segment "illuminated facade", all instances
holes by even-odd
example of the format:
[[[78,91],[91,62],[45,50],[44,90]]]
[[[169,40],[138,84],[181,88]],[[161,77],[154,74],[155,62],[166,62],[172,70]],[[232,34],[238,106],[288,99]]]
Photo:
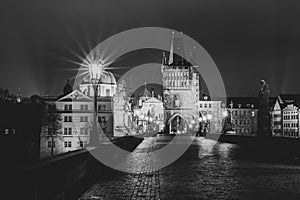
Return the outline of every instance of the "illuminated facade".
[[[40,157],[43,158],[83,148],[89,143],[90,132],[92,128],[94,108],[93,97],[94,93],[92,84],[89,81],[89,76],[85,76],[79,85],[79,90],[74,90],[68,82],[63,90],[63,95],[58,97],[53,97],[45,96],[43,98],[47,106],[45,112],[48,119],[46,124],[42,127],[41,134],[41,146]],[[101,133],[105,134],[109,138],[113,137],[113,98],[116,92],[116,82],[114,76],[109,72],[103,71],[98,87],[97,108],[98,127]]]
[[[235,98],[228,98],[227,100],[230,113],[231,117],[231,121],[233,125],[233,129],[236,135],[250,135],[252,136],[257,135],[258,127],[258,115],[257,102],[257,98],[243,97],[237,97]]]
[[[174,38],[173,34],[171,45],[170,53],[168,57],[164,54],[161,69],[163,77],[163,91],[164,109],[165,123],[167,132],[180,134],[183,133],[187,133],[190,128],[190,122],[192,122],[196,119],[198,119],[197,103],[199,100],[199,75],[195,71],[194,67],[184,59],[184,46],[182,36]]]
[[[282,137],[286,137],[299,138],[299,133],[300,125],[299,127],[300,122],[299,121],[300,117],[299,106],[298,102],[300,102],[300,95],[290,95],[278,94],[271,112],[271,124],[272,136]]]

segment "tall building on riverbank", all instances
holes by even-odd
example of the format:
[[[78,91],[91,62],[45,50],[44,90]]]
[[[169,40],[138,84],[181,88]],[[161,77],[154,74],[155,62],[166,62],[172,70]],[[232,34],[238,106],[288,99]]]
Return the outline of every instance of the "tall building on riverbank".
[[[299,138],[300,134],[300,120],[300,110],[299,112],[300,106],[300,95],[296,94],[278,94],[276,98],[275,102],[272,108],[271,115],[271,124],[272,136],[281,137],[286,137]]]

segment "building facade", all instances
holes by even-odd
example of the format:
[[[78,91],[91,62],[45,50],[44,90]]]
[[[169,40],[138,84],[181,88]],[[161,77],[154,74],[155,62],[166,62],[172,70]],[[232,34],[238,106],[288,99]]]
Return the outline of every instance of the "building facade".
[[[155,96],[154,88],[150,93],[148,89],[147,90],[147,85],[145,84],[143,93],[139,95],[139,97],[135,100],[137,101],[135,105],[136,105],[134,109],[134,123],[136,127],[137,133],[155,132],[159,132],[163,130],[165,125],[164,124],[164,108],[162,100],[160,95]]]
[[[40,158],[43,158],[83,148],[88,144],[94,118],[94,93],[92,84],[89,81],[89,77],[85,76],[79,85],[79,89],[74,91],[72,87],[68,82],[63,90],[63,95],[56,97],[45,96],[43,98],[47,106],[45,111],[46,115],[46,122],[42,128],[41,133],[41,143]],[[116,82],[114,77],[110,72],[104,71],[98,85],[97,108],[97,119],[98,123],[97,126],[101,133],[106,135],[109,138],[113,137],[113,108],[113,98],[116,92]]]
[[[299,115],[300,115],[298,102],[300,102],[300,95],[299,95],[278,94],[280,95],[277,95],[276,99],[271,111],[271,126],[272,136],[279,137],[286,137],[299,138],[299,128],[300,130],[299,123]]]
[[[228,101],[228,109],[230,113],[231,119],[231,120],[235,134],[240,135],[245,135],[256,136],[257,134],[258,129],[257,123],[258,125],[258,115],[257,102],[257,98],[248,98],[239,97],[235,98],[228,98],[227,103]]]
[[[198,117],[197,104],[199,100],[199,74],[195,72],[195,68],[189,63],[185,60],[184,51],[183,41],[182,37],[176,37],[175,39],[173,34],[170,52],[168,58],[164,53],[161,68],[163,79],[163,91],[164,113],[165,118],[166,132],[171,133],[175,133],[179,134],[183,133],[187,133],[190,128],[191,124],[190,122],[196,121]]]
[[[198,104],[199,118],[198,122],[199,121],[201,126],[200,129],[202,129],[207,126],[207,130],[205,130],[205,132],[218,133],[222,132],[223,120],[226,116],[226,108],[225,104],[221,101],[212,101],[207,99],[209,98],[205,97],[204,98],[199,100]],[[199,131],[204,132],[204,129]]]

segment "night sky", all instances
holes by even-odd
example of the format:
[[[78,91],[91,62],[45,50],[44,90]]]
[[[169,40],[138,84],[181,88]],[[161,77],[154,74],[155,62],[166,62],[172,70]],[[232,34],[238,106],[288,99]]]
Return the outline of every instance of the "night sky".
[[[122,31],[139,27],[163,27],[183,32],[197,41],[205,48],[217,65],[223,78],[228,96],[256,96],[260,86],[259,79],[265,79],[271,88],[272,95],[279,93],[300,93],[300,81],[299,77],[300,69],[300,11],[300,2],[295,0],[196,0],[98,0],[0,0],[0,87],[9,89],[15,93],[20,88],[23,94],[29,96],[34,94],[47,95],[60,95],[67,78],[74,76],[76,72],[71,70],[79,67],[66,60],[80,61],[74,54],[84,55],[83,49],[87,52],[107,38]],[[138,64],[161,61],[161,52],[143,53],[143,51],[129,54],[113,65],[125,67],[119,71],[113,70],[118,75]]]

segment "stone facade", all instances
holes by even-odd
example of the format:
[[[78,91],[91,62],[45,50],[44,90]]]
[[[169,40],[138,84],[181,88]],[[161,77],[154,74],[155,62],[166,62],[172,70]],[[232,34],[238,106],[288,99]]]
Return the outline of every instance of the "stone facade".
[[[299,106],[298,102],[300,102],[300,95],[287,95],[279,94],[276,99],[273,108],[272,106],[271,117],[271,126],[272,136],[281,137],[288,137],[299,138],[300,120],[299,122],[300,117]]]
[[[240,135],[249,135],[253,136],[257,135],[258,129],[258,113],[257,102],[257,98],[238,97],[236,98],[228,98],[229,112],[230,112],[231,120],[235,134]]]
[[[40,158],[43,158],[83,148],[89,143],[90,134],[94,117],[94,93],[92,84],[88,81],[89,77],[85,76],[80,84],[78,90],[73,90],[69,83],[63,89],[64,95],[57,97],[44,96],[43,98],[47,106],[45,112],[52,120],[42,127],[41,134],[41,139]],[[106,135],[109,138],[113,137],[113,121],[114,123],[113,114],[113,97],[116,92],[116,82],[113,75],[110,72],[104,71],[98,85],[97,108],[97,119],[98,123],[97,126],[101,133]]]
[[[161,66],[161,69],[163,77],[163,91],[164,113],[165,118],[166,130],[169,133],[187,133],[190,128],[190,122],[198,118],[197,105],[199,98],[199,75],[194,71],[194,67],[184,59],[184,51],[183,42],[182,38],[174,38],[173,36],[169,57],[163,56],[163,62]]]
[[[207,122],[208,124],[208,126],[209,132],[214,133],[220,133],[222,130],[223,120],[225,116],[226,108],[222,101],[215,101],[203,100],[199,100],[198,103],[199,119],[202,119],[199,121],[203,123]]]
[[[131,103],[130,105],[129,100],[126,93],[126,83],[125,81],[121,81],[118,85],[116,94],[114,97],[114,136],[116,137],[120,137],[122,136],[135,134],[136,132],[133,126],[133,121],[132,117],[133,113],[131,107]]]

